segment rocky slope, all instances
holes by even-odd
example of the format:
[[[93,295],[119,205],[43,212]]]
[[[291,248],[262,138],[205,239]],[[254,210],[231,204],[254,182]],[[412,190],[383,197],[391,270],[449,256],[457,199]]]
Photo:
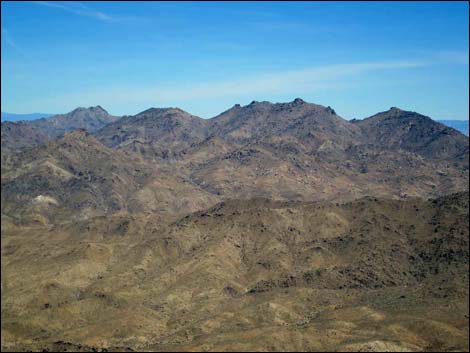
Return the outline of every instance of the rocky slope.
[[[136,154],[129,154],[106,147],[85,130],[81,129],[66,133],[63,137],[35,148],[31,148],[10,156],[2,171],[1,213],[23,222],[61,222],[124,211],[133,212],[147,211],[178,214],[195,210],[217,202],[216,197],[206,192],[177,174],[168,166],[157,166],[149,163]]]
[[[109,149],[102,145],[85,130],[78,130],[65,134],[62,138],[35,148],[26,150],[16,155],[11,159],[9,170],[2,173],[2,213],[16,215],[20,217],[24,212],[51,216],[56,215],[66,219],[107,213],[114,212],[126,208],[127,195],[138,187],[139,181],[144,179],[149,172],[148,168],[136,159],[130,158],[118,152]]]
[[[468,137],[454,129],[436,122],[430,118],[414,112],[405,111],[392,107],[389,111],[383,112],[363,120],[357,120],[353,122],[361,128],[365,135],[371,143],[378,145],[386,146],[393,149],[402,149],[419,154],[427,158],[437,159],[460,160],[468,163]]]
[[[82,107],[77,108],[66,114],[55,115],[51,117],[30,121],[31,125],[45,131],[50,135],[54,137],[60,136],[66,132],[78,129],[84,129],[90,132],[93,132],[112,122],[116,121],[119,117],[110,115],[109,113],[100,106],[86,108]]]
[[[298,99],[290,103],[274,104],[267,102],[254,102],[244,107],[236,106],[209,121],[209,137],[201,143],[186,150],[186,159],[192,162],[190,171],[191,179],[207,190],[223,197],[242,198],[260,197],[305,200],[354,198],[365,194],[401,197],[405,195],[430,196],[466,189],[463,182],[468,175],[468,139],[457,131],[443,126],[426,117],[410,112],[391,116],[385,124],[370,124],[377,119],[373,117],[360,122],[349,122],[338,116],[332,108],[308,103]],[[403,136],[400,126],[415,123],[420,122],[413,131]],[[414,145],[398,146],[394,141],[408,140],[413,141]],[[389,137],[381,141],[376,135],[386,133]],[[426,154],[428,148],[435,152]]]
[[[67,160],[66,170],[72,173],[74,182],[81,181],[70,190],[81,193],[82,201],[77,204],[61,203],[68,213],[81,212],[82,207],[102,213],[111,213],[119,210],[181,213],[196,211],[228,198],[250,199],[260,197],[282,200],[351,200],[366,195],[371,195],[395,198],[418,197],[432,197],[468,189],[468,139],[462,134],[419,114],[393,109],[364,120],[349,122],[338,116],[332,108],[308,103],[298,99],[288,103],[254,102],[246,106],[235,106],[213,119],[205,120],[191,115],[177,108],[150,109],[134,116],[126,116],[97,130],[91,124],[87,125],[96,139],[84,151],[72,150],[78,153]],[[23,216],[36,211],[42,216],[41,210],[27,206],[41,195],[57,200],[64,198],[64,191],[69,189],[67,182],[43,184],[51,177],[47,168],[31,168],[46,160],[61,169],[65,167],[47,159],[59,152],[62,141],[36,148],[32,147],[42,135],[37,138],[27,142],[30,148],[20,153],[9,153],[2,163],[2,211],[10,216]],[[58,126],[65,117],[59,116],[37,122],[38,126],[45,122],[49,123],[48,133],[59,134]],[[82,146],[79,134],[69,134],[66,139],[70,146]],[[89,109],[88,114],[107,114],[99,107]],[[7,144],[15,135],[15,130],[5,130]],[[103,191],[127,186],[130,191],[108,192]],[[87,116],[80,108],[70,115]],[[27,129],[40,132],[45,129],[26,125]],[[98,178],[88,177],[89,173],[100,173]],[[82,192],[81,188],[101,191],[97,192]],[[137,169],[134,161],[139,161],[140,165]],[[138,176],[141,171],[146,177]]]
[[[208,121],[192,115],[178,108],[152,108],[133,116],[127,116],[111,124],[106,126],[96,134],[102,143],[112,148],[138,153],[150,159],[158,158],[165,159],[177,157],[183,149],[203,140],[207,134],[206,128]]]
[[[27,122],[1,122],[1,139],[2,161],[2,167],[3,165],[3,158],[12,153],[20,152],[20,149],[33,147],[43,143],[49,139],[49,134]]]
[[[31,124],[2,124],[1,241],[2,351],[98,351],[102,350],[185,351],[469,351],[469,252],[468,137],[419,114],[394,108],[360,121],[345,121],[332,108],[297,100],[287,103],[254,102],[246,106],[236,106],[207,121],[175,108],[152,109],[116,120],[98,106]]]
[[[418,351],[423,350],[468,351],[468,297],[469,225],[468,192],[432,200],[395,201],[368,197],[341,204],[273,201],[263,199],[226,201],[206,210],[178,218],[157,218],[153,215],[119,215],[95,218],[60,226],[19,227],[4,219],[2,230],[2,350],[84,350],[221,351],[285,350],[316,351]]]

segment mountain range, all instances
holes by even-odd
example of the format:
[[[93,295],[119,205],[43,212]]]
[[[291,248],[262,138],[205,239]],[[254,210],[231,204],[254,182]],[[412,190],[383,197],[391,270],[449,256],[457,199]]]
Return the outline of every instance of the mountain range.
[[[467,136],[469,136],[469,120],[438,120],[438,122],[453,128],[461,132]]]
[[[45,113],[41,113],[19,114],[15,113],[1,112],[1,121],[18,121],[33,120],[43,118],[47,118],[55,115],[56,114]],[[436,120],[436,121],[453,128],[459,131],[468,136],[469,134],[469,120]]]
[[[43,118],[47,118],[55,115],[56,114],[46,113],[32,113],[22,114],[5,112],[1,112],[1,121],[14,121],[33,120]]]
[[[426,116],[394,107],[361,120],[343,120],[332,107],[309,103],[299,98],[287,103],[256,102],[234,106],[211,119],[203,119],[177,108],[151,108],[132,116],[114,117],[101,107],[78,108],[69,113],[37,120],[1,123],[2,303],[2,351],[55,350],[238,351],[271,350],[326,351],[468,351],[469,217],[468,201],[469,141],[466,135]]]
[[[37,208],[34,199],[41,195],[54,199],[62,212],[75,214],[78,218],[88,214],[113,212],[123,210],[131,212],[168,212],[181,214],[198,210],[225,199],[262,197],[271,199],[308,201],[323,200],[349,200],[365,195],[386,196],[396,198],[437,196],[466,189],[468,174],[468,138],[457,131],[420,114],[393,108],[363,120],[348,121],[338,116],[332,108],[296,100],[286,103],[253,102],[245,107],[237,105],[211,119],[203,119],[176,108],[152,108],[133,116],[113,117],[100,107],[78,108],[70,113],[28,122],[2,122],[2,212],[15,217],[48,214],[55,203],[43,208]]]

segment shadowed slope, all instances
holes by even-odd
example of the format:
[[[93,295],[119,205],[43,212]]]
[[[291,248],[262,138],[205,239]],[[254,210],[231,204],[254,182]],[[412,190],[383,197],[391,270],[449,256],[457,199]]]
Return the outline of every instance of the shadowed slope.
[[[469,150],[467,137],[458,131],[435,121],[430,118],[414,112],[406,111],[393,107],[388,111],[380,113],[363,120],[356,120],[355,124],[361,128],[371,143],[393,149],[404,149],[411,152],[417,153],[427,158],[453,160],[466,164],[468,168],[468,156]]]
[[[165,159],[178,157],[180,152],[185,148],[204,139],[207,134],[206,128],[208,121],[191,115],[178,108],[152,108],[133,116],[127,116],[97,132],[97,137],[106,145],[110,147],[138,153],[147,158],[161,158]]]

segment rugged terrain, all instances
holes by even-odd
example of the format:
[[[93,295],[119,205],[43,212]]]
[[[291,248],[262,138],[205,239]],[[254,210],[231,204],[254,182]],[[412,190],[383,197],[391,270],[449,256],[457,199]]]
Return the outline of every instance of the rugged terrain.
[[[409,197],[434,197],[468,189],[469,157],[468,137],[419,114],[394,108],[361,121],[348,121],[338,116],[332,108],[308,103],[297,99],[289,103],[253,102],[245,107],[237,105],[212,119],[204,120],[176,108],[152,108],[134,116],[126,116],[117,120],[107,115],[101,107],[78,109],[66,116],[58,116],[26,123],[2,123],[2,212],[14,218],[43,218],[50,221],[51,211],[31,206],[39,196],[57,200],[59,219],[63,210],[65,214],[113,213],[117,211],[186,213],[209,207],[222,200],[260,198],[307,201],[322,200],[350,200],[367,195],[398,199]],[[88,130],[90,134],[68,133],[77,126]],[[112,122],[98,129],[103,123],[103,113]],[[76,202],[75,193],[80,193],[80,202]],[[64,189],[72,196],[65,196]]]
[[[100,106],[86,108],[80,107],[66,114],[61,114],[29,121],[9,122],[2,122],[1,127],[2,131],[1,136],[2,162],[3,166],[3,156],[12,152],[17,152],[24,148],[36,146],[43,144],[60,136],[67,132],[77,129],[85,129],[91,132],[95,131],[119,118],[111,115]]]
[[[469,193],[469,149],[467,136],[417,113],[393,108],[363,120],[346,121],[328,107],[297,100],[287,103],[253,102],[246,106],[237,105],[210,120],[201,119],[177,108],[152,108],[133,116],[113,117],[100,107],[79,108],[68,114],[28,122],[2,123],[1,238],[2,351],[183,350],[417,351],[469,351]]]
[[[78,349],[191,350],[362,350],[372,351],[433,350],[468,351],[468,286],[469,232],[468,193],[461,193],[433,200],[388,200],[368,197],[340,204],[264,200],[222,202],[207,210],[176,219],[162,219],[152,215],[118,215],[53,226],[18,226],[4,218],[2,236],[2,344],[4,350]]]

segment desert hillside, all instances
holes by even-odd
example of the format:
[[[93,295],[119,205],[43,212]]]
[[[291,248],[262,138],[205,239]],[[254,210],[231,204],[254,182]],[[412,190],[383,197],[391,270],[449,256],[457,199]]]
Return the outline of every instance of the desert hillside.
[[[1,235],[2,351],[452,351],[468,351],[469,246],[468,137],[417,113],[394,108],[363,120],[346,121],[331,108],[297,99],[288,103],[253,102],[246,106],[236,106],[207,121],[177,108],[151,108],[134,116],[112,117],[101,107],[79,108],[71,113],[30,122],[2,123]]]

